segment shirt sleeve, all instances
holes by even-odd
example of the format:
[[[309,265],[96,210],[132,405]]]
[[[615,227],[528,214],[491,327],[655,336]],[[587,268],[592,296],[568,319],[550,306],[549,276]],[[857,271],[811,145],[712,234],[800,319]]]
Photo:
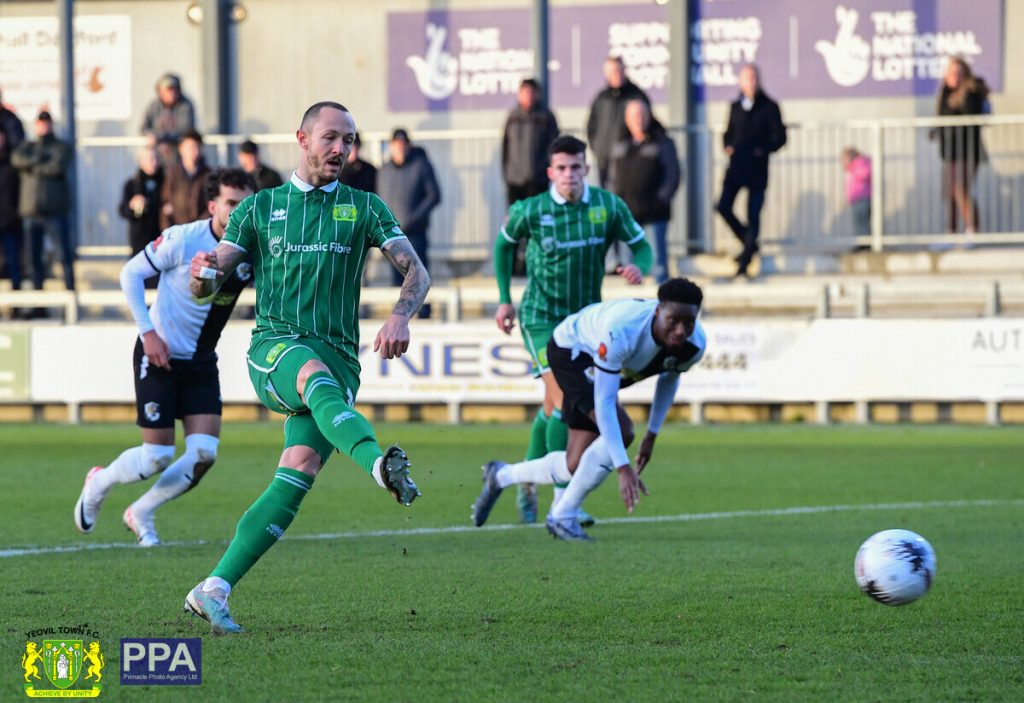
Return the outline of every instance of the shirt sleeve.
[[[145,300],[145,280],[155,275],[160,271],[154,267],[144,249],[128,261],[122,269],[120,276],[120,284],[126,298],[131,314],[139,329],[140,335],[154,329]]]
[[[367,199],[370,211],[368,215],[369,230],[368,234],[372,245],[378,248],[384,248],[390,241],[407,238],[389,207],[380,197],[373,194],[367,193]]]
[[[500,236],[510,243],[516,243],[521,240],[529,237],[529,227],[526,208],[523,200],[515,202],[509,209],[507,219],[500,231]]]
[[[181,265],[184,261],[185,239],[184,233],[179,226],[173,226],[164,230],[162,234],[152,241],[148,243],[140,254],[145,256],[155,272],[165,271]]]
[[[623,335],[612,330],[608,330],[602,334],[594,351],[594,366],[601,370],[613,374],[619,374],[623,367],[623,363],[629,351],[624,341]]]
[[[654,396],[650,410],[647,426],[648,432],[655,434],[659,433],[669,409],[673,403],[679,384],[679,372],[666,372],[659,375],[657,382]]]
[[[622,437],[622,432],[618,417],[617,404],[617,398],[620,382],[620,377],[618,373],[607,373],[597,368],[594,375],[595,418],[600,434],[604,439],[612,458],[613,465],[617,468],[630,463]]]
[[[257,245],[257,234],[255,220],[255,214],[256,194],[247,197],[235,208],[230,217],[226,231],[222,240],[246,252],[251,252]]]

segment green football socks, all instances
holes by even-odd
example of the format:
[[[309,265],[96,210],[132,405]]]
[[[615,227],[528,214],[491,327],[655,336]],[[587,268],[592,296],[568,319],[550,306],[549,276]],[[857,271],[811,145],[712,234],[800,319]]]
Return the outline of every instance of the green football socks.
[[[547,427],[549,418],[542,407],[538,411],[530,430],[530,439],[525,458],[527,460],[537,459],[543,456],[547,453]]]
[[[348,455],[370,475],[376,461],[383,454],[370,423],[347,403],[336,380],[328,372],[317,372],[310,376],[305,384],[304,402],[310,410],[320,432],[340,451]]]
[[[548,420],[546,430],[546,446],[547,452],[560,451],[567,449],[568,435],[568,427],[562,419],[562,413],[560,409],[554,409]]]
[[[313,477],[297,470],[279,467],[273,480],[265,491],[242,516],[237,525],[235,535],[211,576],[222,578],[233,587],[270,547],[280,539],[298,511],[301,502],[313,483]]]

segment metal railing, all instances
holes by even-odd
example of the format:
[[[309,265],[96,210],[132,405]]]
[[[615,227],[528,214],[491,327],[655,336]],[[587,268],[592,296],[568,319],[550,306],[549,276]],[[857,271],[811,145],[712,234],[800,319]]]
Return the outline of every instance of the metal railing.
[[[977,242],[1024,243],[1024,116],[981,116],[969,118],[918,118],[789,124],[787,145],[771,159],[769,186],[761,224],[763,246],[779,251],[832,252],[868,246],[877,251],[896,246],[924,247],[964,241],[946,233],[942,166],[938,142],[928,136],[945,128],[979,125],[987,157],[979,164],[972,190],[981,217]],[[416,131],[414,141],[425,148],[435,167],[443,199],[433,216],[430,235],[432,263],[443,277],[475,272],[489,258],[490,246],[506,212],[505,191],[500,172],[501,129]],[[687,179],[695,179],[696,202],[689,203],[685,186],[676,196],[669,233],[670,248],[675,257],[695,249],[716,253],[734,252],[739,246],[714,209],[727,161],[721,147],[721,127],[696,126],[672,129]],[[135,150],[144,143],[141,138],[83,138],[79,140],[79,244],[84,254],[125,252],[127,224],[116,213],[123,183],[135,171]],[[871,233],[857,236],[845,196],[845,174],[840,164],[840,152],[851,145],[872,159],[873,175]],[[261,147],[263,161],[287,173],[296,159],[294,137],[290,134],[251,135]],[[234,164],[235,149],[244,135],[207,135],[205,151],[211,164]],[[363,157],[379,165],[386,153],[387,133],[363,133]],[[693,207],[696,231],[687,232],[685,213]],[[742,193],[736,204],[738,214],[746,211]]]

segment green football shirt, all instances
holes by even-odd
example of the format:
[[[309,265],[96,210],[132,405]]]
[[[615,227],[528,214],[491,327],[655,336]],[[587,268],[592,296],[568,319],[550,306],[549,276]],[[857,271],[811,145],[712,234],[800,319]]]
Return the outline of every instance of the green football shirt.
[[[293,176],[290,181],[276,188],[262,190],[244,200],[232,213],[223,241],[241,249],[251,255],[256,293],[256,325],[252,335],[303,335],[321,340],[352,360],[358,357],[359,331],[358,313],[362,275],[365,261],[371,247],[381,247],[391,240],[405,237],[389,207],[377,195],[354,189],[336,182],[322,188],[314,188]]]
[[[558,323],[568,316],[601,299],[601,287],[605,272],[605,256],[611,245],[616,240],[632,244],[644,239],[644,233],[621,198],[603,189],[586,185],[581,200],[573,204],[561,197],[553,187],[546,192],[517,202],[510,207],[507,221],[500,234],[511,244],[527,238],[526,259],[528,283],[520,305],[519,315],[522,325]]]

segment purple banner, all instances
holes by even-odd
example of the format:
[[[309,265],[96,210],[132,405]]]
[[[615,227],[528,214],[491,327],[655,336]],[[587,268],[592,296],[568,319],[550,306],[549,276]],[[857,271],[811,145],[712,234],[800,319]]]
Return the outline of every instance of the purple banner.
[[[388,107],[394,111],[493,109],[510,109],[520,80],[533,74],[534,53],[530,41],[530,11],[526,9],[502,9],[494,10],[406,12],[388,13]],[[646,91],[654,102],[664,102],[669,78],[669,32],[666,6],[646,5],[578,6],[557,8],[550,11],[549,78],[552,107],[586,106],[605,85],[602,66],[605,56],[622,55],[629,77]]]
[[[934,95],[949,56],[962,55],[995,92],[1002,89],[1003,43],[1003,0],[850,0],[840,1],[772,0],[691,0],[690,46],[692,57],[691,83],[701,88],[707,100],[732,100],[737,93],[737,73],[742,64],[753,61],[760,66],[766,91],[778,98],[817,98]]]

